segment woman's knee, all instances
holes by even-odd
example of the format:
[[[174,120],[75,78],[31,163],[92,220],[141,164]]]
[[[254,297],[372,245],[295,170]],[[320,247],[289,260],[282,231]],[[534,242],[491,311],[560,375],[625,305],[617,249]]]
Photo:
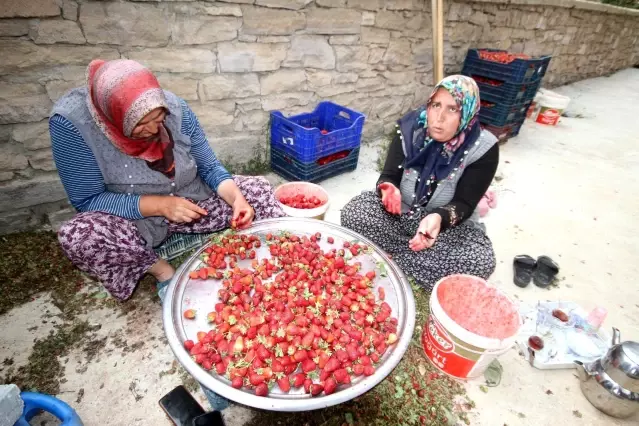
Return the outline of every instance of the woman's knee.
[[[351,199],[341,210],[340,219],[342,226],[352,229],[364,226],[370,223],[370,218],[380,207],[379,201],[374,198],[374,194],[367,193],[363,193]]]
[[[117,230],[125,229],[129,226],[135,226],[133,223],[122,218],[114,216],[101,212],[84,212],[76,215],[71,219],[63,224],[58,231],[58,240],[64,252],[72,259],[77,256],[81,256],[85,253],[87,244],[91,244],[97,237],[104,243],[109,243],[116,239]]]
[[[260,193],[267,192],[271,192],[273,189],[269,181],[265,177],[261,176],[249,176],[235,175],[233,178],[236,184],[245,195],[249,192],[255,191]]]

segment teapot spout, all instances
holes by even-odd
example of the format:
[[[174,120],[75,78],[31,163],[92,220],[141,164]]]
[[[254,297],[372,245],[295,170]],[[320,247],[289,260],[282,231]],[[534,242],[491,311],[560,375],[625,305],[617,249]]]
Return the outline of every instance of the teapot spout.
[[[613,346],[621,343],[621,338],[619,329],[613,327],[613,331],[612,344]]]
[[[590,376],[589,372],[583,362],[577,360],[573,362],[575,363],[579,379],[584,382],[588,380]]]

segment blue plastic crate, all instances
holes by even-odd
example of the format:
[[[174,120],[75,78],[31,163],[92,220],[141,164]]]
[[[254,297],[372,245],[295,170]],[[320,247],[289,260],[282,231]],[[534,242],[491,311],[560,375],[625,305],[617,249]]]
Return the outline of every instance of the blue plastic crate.
[[[319,104],[313,112],[286,117],[279,111],[271,112],[271,151],[276,150],[287,154],[304,163],[313,162],[321,158],[340,151],[354,149],[360,146],[365,116],[360,113],[328,101],[324,101]],[[328,134],[321,134],[322,130],[327,130]]]
[[[272,150],[271,155],[271,167],[273,171],[288,180],[293,181],[298,181],[317,182],[347,172],[355,170],[357,166],[359,154],[359,147],[349,151],[347,156],[333,161],[326,164],[321,164],[317,161],[307,163],[303,163],[296,159],[288,153],[277,150]]]
[[[529,107],[532,103],[532,101],[526,101],[528,102],[511,105],[505,105],[500,103],[496,103],[491,108],[483,105],[480,107],[479,116],[481,123],[487,124],[499,127],[519,122],[524,120]]]
[[[512,83],[527,83],[536,81],[542,79],[546,72],[552,57],[548,56],[530,59],[516,59],[512,62],[507,64],[481,59],[479,55],[480,50],[495,52],[507,52],[507,51],[495,49],[469,49],[463,67],[462,74],[467,75],[477,75]]]
[[[480,90],[480,96],[481,100],[486,100],[492,102],[497,102],[505,104],[515,104],[522,103],[533,100],[541,84],[541,79],[532,82],[520,84],[501,81],[492,79],[494,82],[500,84],[497,86],[481,80],[481,76],[473,75],[468,75],[475,80]]]

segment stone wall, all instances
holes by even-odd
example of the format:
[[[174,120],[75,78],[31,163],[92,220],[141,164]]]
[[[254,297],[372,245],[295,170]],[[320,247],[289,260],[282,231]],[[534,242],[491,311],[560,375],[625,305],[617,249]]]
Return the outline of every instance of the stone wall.
[[[70,213],[61,209],[68,205],[52,159],[46,119],[53,104],[66,90],[83,84],[85,67],[91,59],[131,58],[140,61],[155,71],[162,84],[187,100],[200,119],[218,156],[236,163],[248,160],[266,140],[269,111],[280,110],[288,114],[311,110],[319,100],[329,99],[366,113],[365,137],[369,138],[382,134],[399,114],[424,101],[432,85],[432,47],[430,5],[429,0],[315,0],[137,1],[3,0],[0,13],[0,234],[57,222]],[[639,63],[639,14],[634,11],[574,0],[446,0],[445,53],[446,73],[459,71],[468,47],[491,47],[555,56],[544,83],[551,86],[608,73]]]

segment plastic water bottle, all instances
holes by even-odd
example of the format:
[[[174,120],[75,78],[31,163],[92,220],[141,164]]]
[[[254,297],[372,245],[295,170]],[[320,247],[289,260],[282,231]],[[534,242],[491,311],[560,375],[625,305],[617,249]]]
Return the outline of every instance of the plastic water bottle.
[[[608,313],[606,309],[602,307],[597,307],[591,311],[587,318],[587,323],[592,327],[592,331],[596,332],[600,328],[604,321]]]

